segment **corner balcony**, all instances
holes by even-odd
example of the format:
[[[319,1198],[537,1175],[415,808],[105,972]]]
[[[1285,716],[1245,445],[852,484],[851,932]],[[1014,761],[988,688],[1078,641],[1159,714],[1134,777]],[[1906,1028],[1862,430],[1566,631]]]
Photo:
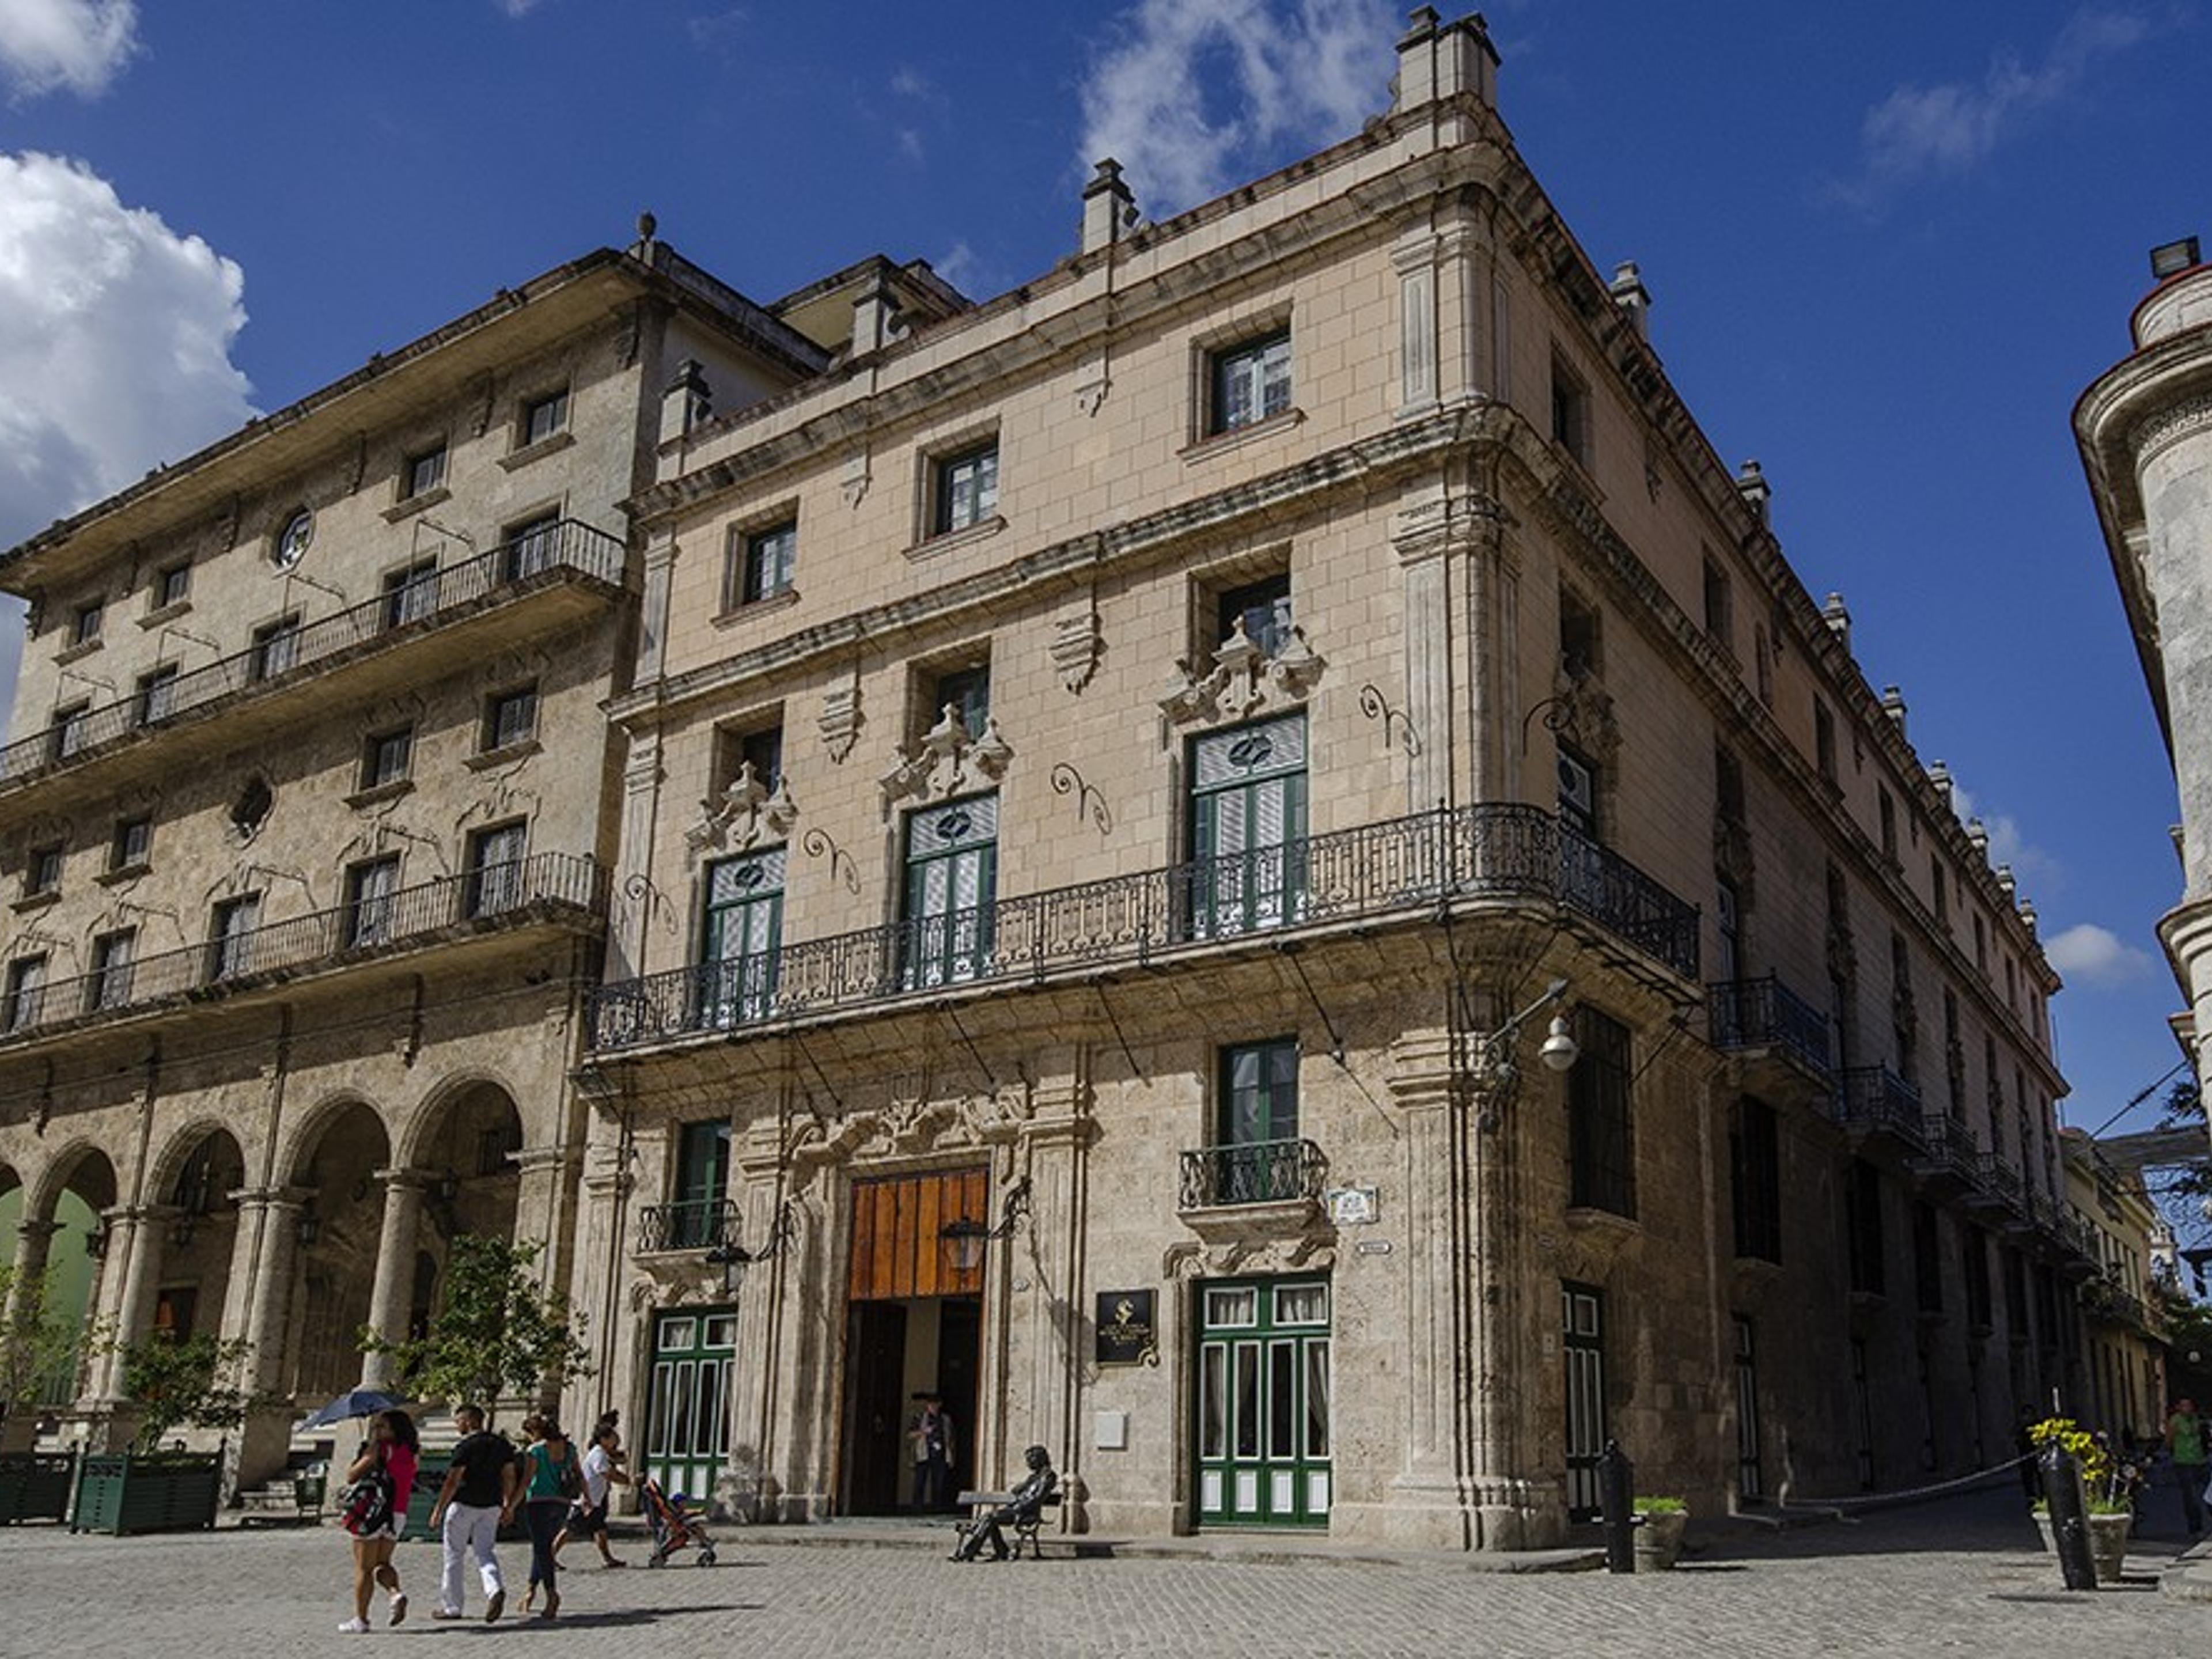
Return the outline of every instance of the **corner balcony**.
[[[0,1002],[0,1052],[94,1026],[116,1024],[198,1005],[246,998],[319,976],[499,933],[535,927],[594,933],[604,927],[608,884],[605,869],[590,857],[544,853],[214,939],[65,979],[15,987]]]
[[[1707,1027],[1711,1045],[1737,1058],[1746,1072],[1745,1082],[1757,1092],[1811,1086],[1823,1092],[1833,1087],[1828,1016],[1790,990],[1777,975],[1718,982],[1706,987]]]
[[[565,521],[430,574],[112,702],[89,708],[0,750],[0,796],[159,744],[159,763],[173,766],[185,749],[172,735],[216,723],[206,741],[228,748],[283,722],[298,688],[345,672],[350,695],[377,695],[420,680],[422,658],[451,647],[449,635],[467,628],[472,656],[586,615],[622,588],[626,553],[621,539],[579,521]]]
[[[1153,965],[1206,957],[1234,945],[1377,918],[1425,919],[1447,908],[1479,910],[1485,903],[1552,908],[1567,925],[1587,925],[1683,980],[1697,978],[1699,913],[1626,860],[1580,836],[1538,807],[1489,805],[1431,812],[1216,859],[1194,861],[789,945],[757,955],[671,970],[600,987],[590,1000],[591,1046],[601,1054],[942,994],[965,985],[1043,983],[1124,964]]]
[[[1182,1152],[1179,1158],[1178,1215],[1194,1231],[1208,1238],[1256,1238],[1297,1234],[1317,1221],[1328,1166],[1326,1158],[1316,1143],[1301,1138],[1224,1145]]]
[[[1886,1066],[1849,1067],[1839,1073],[1836,1103],[1836,1119],[1857,1141],[1885,1141],[1913,1156],[1925,1152],[1923,1119],[1918,1091]]]

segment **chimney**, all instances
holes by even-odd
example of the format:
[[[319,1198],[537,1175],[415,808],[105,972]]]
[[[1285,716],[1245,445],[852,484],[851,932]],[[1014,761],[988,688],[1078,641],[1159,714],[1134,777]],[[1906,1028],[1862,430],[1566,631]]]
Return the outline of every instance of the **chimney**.
[[[1410,13],[1408,30],[1398,43],[1399,70],[1395,83],[1395,111],[1400,112],[1462,94],[1474,94],[1485,106],[1496,107],[1496,76],[1500,60],[1480,13],[1443,25],[1436,9],[1424,4]]]
[[[688,358],[681,362],[664,392],[659,441],[664,445],[686,436],[711,416],[711,395],[702,364]]]
[[[1907,706],[1900,690],[1896,684],[1884,687],[1881,701],[1882,708],[1901,738],[1906,735]]]
[[[1953,781],[1946,763],[1939,759],[1931,763],[1926,769],[1929,781],[1947,809],[1950,806],[1953,794]]]
[[[1848,652],[1851,642],[1851,617],[1840,592],[1830,592],[1822,606],[1822,618],[1829,629]]]
[[[1651,301],[1649,291],[1642,281],[1638,267],[1634,262],[1623,262],[1617,266],[1608,290],[1615,304],[1629,320],[1640,339],[1649,339],[1649,315]]]
[[[1085,255],[1103,249],[1119,240],[1136,222],[1138,215],[1132,193],[1122,178],[1122,168],[1117,161],[1109,156],[1096,162],[1094,176],[1083,191],[1083,213],[1080,252]]]
[[[1771,488],[1765,479],[1760,464],[1755,459],[1747,459],[1741,464],[1735,481],[1737,489],[1753,511],[1759,524],[1763,526],[1769,525]]]

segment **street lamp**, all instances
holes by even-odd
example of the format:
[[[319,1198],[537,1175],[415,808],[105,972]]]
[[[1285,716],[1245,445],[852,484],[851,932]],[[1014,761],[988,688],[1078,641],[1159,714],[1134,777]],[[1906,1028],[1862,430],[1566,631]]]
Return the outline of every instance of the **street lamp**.
[[[1568,992],[1569,981],[1558,977],[1536,1000],[1495,1030],[1476,1039],[1486,1071],[1501,1080],[1510,1080],[1517,1069],[1514,1059],[1514,1039],[1523,1024],[1546,1008],[1559,1003]],[[1580,1048],[1572,1035],[1568,1017],[1564,1010],[1555,1012],[1550,1021],[1547,1036],[1539,1050],[1540,1062],[1554,1073],[1565,1073],[1578,1060]]]
[[[975,1272],[982,1263],[988,1242],[1012,1237],[1020,1221],[1031,1212],[1031,1190],[1030,1178],[1024,1175],[1006,1192],[999,1224],[992,1228],[978,1218],[963,1217],[944,1224],[939,1231],[940,1246],[947,1268],[955,1275],[963,1277]]]
[[[757,1250],[749,1249],[734,1238],[724,1238],[708,1249],[702,1257],[706,1264],[721,1269],[723,1296],[734,1297],[749,1267],[785,1254],[793,1238],[794,1226],[791,1200],[787,1198],[780,1202],[765,1244]]]

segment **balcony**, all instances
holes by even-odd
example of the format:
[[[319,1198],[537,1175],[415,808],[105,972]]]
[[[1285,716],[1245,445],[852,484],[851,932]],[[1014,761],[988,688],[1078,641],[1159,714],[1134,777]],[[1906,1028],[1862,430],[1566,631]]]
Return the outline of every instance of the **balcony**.
[[[1996,1151],[1978,1151],[1973,1156],[1972,1188],[1967,1196],[1967,1207],[1995,1221],[2008,1223],[2019,1218],[2024,1184],[2019,1172],[2006,1163]]]
[[[1942,1113],[1926,1115],[1922,1124],[1920,1150],[1908,1159],[1908,1166],[1931,1197],[1955,1198],[1977,1192],[1977,1172],[1980,1155],[1970,1131],[1961,1123]]]
[[[1710,1040],[1714,1048],[1741,1056],[1750,1062],[1771,1054],[1796,1066],[1808,1078],[1825,1087],[1832,1078],[1829,1017],[1798,996],[1773,975],[1761,978],[1719,982],[1707,986],[1706,1005]]]
[[[542,923],[594,930],[603,925],[608,887],[605,869],[589,857],[544,853],[249,929],[129,962],[112,962],[94,973],[14,989],[0,1005],[0,1049],[95,1024],[115,1022],[189,1004],[237,996],[297,979],[483,934]]]
[[[1178,1212],[1186,1224],[1208,1240],[1257,1239],[1298,1235],[1320,1220],[1320,1201],[1327,1174],[1327,1160],[1316,1143],[1300,1138],[1226,1145],[1182,1152],[1179,1161]]]
[[[1847,1067],[1839,1073],[1836,1103],[1838,1121],[1858,1139],[1887,1139],[1911,1154],[1924,1152],[1923,1120],[1918,1091],[1886,1066]]]
[[[0,796],[131,748],[151,737],[223,714],[222,741],[234,744],[241,734],[234,717],[305,681],[371,656],[380,658],[408,643],[544,590],[588,585],[596,594],[621,586],[626,555],[622,540],[580,522],[567,520],[290,630],[263,637],[255,645],[118,700],[75,713],[66,720],[0,749]]]
[[[1573,832],[1538,807],[1490,805],[1427,813],[1218,859],[1200,860],[1004,900],[971,909],[790,945],[761,957],[675,969],[599,988],[591,1000],[592,1046],[605,1054],[702,1034],[875,1005],[965,983],[1040,982],[1121,964],[1149,964],[1216,951],[1227,943],[1392,915],[1420,919],[1456,902],[1546,904],[1595,927],[1681,978],[1696,978],[1699,913],[1625,860]]]
[[[735,1200],[721,1199],[690,1200],[645,1206],[640,1213],[637,1249],[640,1254],[670,1252],[702,1252],[731,1243],[738,1234],[739,1217]]]

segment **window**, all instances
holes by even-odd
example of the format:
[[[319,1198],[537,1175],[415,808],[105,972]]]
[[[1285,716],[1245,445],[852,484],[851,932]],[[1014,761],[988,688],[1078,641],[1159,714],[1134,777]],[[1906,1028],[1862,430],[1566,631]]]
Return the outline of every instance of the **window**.
[[[1939,1225],[1935,1206],[1923,1200],[1916,1200],[1913,1206],[1914,1257],[1917,1307],[1921,1313],[1940,1314],[1943,1309]]]
[[[1250,726],[1204,735],[1192,743],[1189,895],[1191,937],[1218,937],[1280,926],[1297,918],[1303,906],[1303,857],[1306,829],[1307,746],[1304,717],[1293,715]]]
[[[253,937],[260,924],[261,895],[256,891],[222,901],[215,905],[212,917],[207,976],[210,982],[233,977],[252,971]]]
[[[932,533],[941,534],[968,528],[994,515],[998,506],[999,447],[995,438],[986,444],[944,457],[934,464]]]
[[[1780,1158],[1776,1113],[1768,1103],[1746,1096],[1738,1100],[1730,1132],[1731,1169],[1735,1256],[1778,1263],[1782,1260]]]
[[[1220,1060],[1218,1126],[1214,1161],[1212,1198],[1222,1204],[1262,1202],[1300,1197],[1297,1095],[1298,1048],[1294,1036],[1223,1048]]]
[[[2015,962],[2008,955],[2003,960],[2003,968],[2006,1000],[2008,1007],[2017,1013],[2018,1010],[2017,979]]]
[[[541,442],[562,430],[568,423],[568,392],[564,387],[546,396],[526,402],[523,407],[520,426],[520,443],[525,447]]]
[[[738,738],[737,750],[739,764],[750,764],[755,779],[764,787],[773,791],[782,779],[782,729],[780,725],[746,733]]]
[[[1867,1161],[1854,1159],[1845,1179],[1845,1213],[1850,1289],[1855,1292],[1879,1295],[1885,1292],[1885,1267],[1882,1229],[1882,1187],[1879,1170]]]
[[[1933,910],[1938,927],[1948,931],[1948,904],[1944,870],[1938,856],[1930,854],[1930,885]]]
[[[1590,398],[1588,386],[1560,357],[1554,355],[1551,367],[1552,436],[1554,441],[1586,470],[1590,466]]]
[[[471,836],[467,849],[465,914],[471,918],[487,917],[512,909],[522,902],[524,861],[526,842],[526,825],[518,822],[483,830]]]
[[[180,672],[176,664],[160,665],[138,678],[135,703],[135,716],[137,725],[149,725],[166,718],[173,710],[176,685]]]
[[[560,520],[556,514],[547,514],[510,527],[506,533],[502,566],[504,580],[520,580],[544,572],[556,562],[560,543]]]
[[[1729,825],[1742,826],[1747,820],[1743,769],[1741,763],[1727,748],[1717,748],[1715,752],[1716,778],[1716,811],[1718,817]]]
[[[436,609],[438,599],[438,564],[431,558],[386,574],[383,580],[383,620],[386,629],[396,629],[428,615]]]
[[[118,1008],[127,1005],[131,999],[137,929],[124,928],[98,935],[94,941],[89,1006],[94,1011]]]
[[[71,644],[77,646],[87,646],[100,640],[104,619],[104,603],[96,600],[77,607],[74,614],[71,630]]]
[[[1601,667],[1601,629],[1598,612],[1577,595],[1563,587],[1559,595],[1559,653],[1561,670],[1571,678],[1579,680],[1598,673]]]
[[[1207,431],[1216,434],[1236,430],[1286,412],[1291,407],[1291,337],[1287,329],[1212,354],[1211,406]]]
[[[436,447],[409,457],[404,465],[403,499],[410,499],[425,495],[442,486],[446,476],[447,453],[447,447],[441,442]]]
[[[58,761],[66,759],[79,752],[88,740],[90,704],[81,701],[57,708],[50,732],[52,757]]]
[[[1716,883],[1716,926],[1719,949],[1717,968],[1720,982],[1728,983],[1741,979],[1739,896],[1735,884],[1723,877]]]
[[[949,708],[972,739],[982,737],[989,714],[990,672],[988,662],[977,665],[941,672],[932,681],[931,701],[927,712],[926,726],[934,726]]]
[[[151,817],[140,817],[118,821],[111,842],[110,872],[118,872],[143,868],[150,863]]]
[[[36,1025],[41,1018],[48,964],[48,957],[43,953],[14,959],[8,966],[3,1006],[0,1005],[0,1023],[9,1031],[21,1030]]]
[[[190,596],[191,568],[189,562],[180,562],[162,568],[157,574],[154,586],[155,605],[158,609],[164,609],[184,603]]]
[[[31,849],[27,864],[24,890],[27,897],[54,894],[59,891],[64,866],[64,846],[59,843],[49,843]]]
[[[1290,576],[1285,573],[1225,591],[1218,597],[1215,645],[1229,639],[1241,620],[1244,635],[1270,659],[1279,654],[1288,641],[1293,620]]]
[[[1581,1056],[1568,1075],[1571,1206],[1595,1208],[1632,1218],[1637,1210],[1630,1083],[1632,1075],[1630,1036],[1626,1027],[1584,1004],[1577,1008],[1574,1018]]]
[[[766,1017],[773,1006],[787,849],[779,847],[757,854],[716,861],[706,872],[707,898],[701,934],[701,990],[708,1025],[726,1026]]]
[[[481,746],[484,752],[498,751],[528,741],[534,736],[538,693],[535,683],[494,696],[488,699]]]
[[[733,535],[724,609],[728,610],[773,598],[788,592],[793,583],[796,547],[796,523],[793,520],[762,531]]]
[[[1987,974],[1987,935],[1984,917],[1978,911],[1973,917],[1974,954],[1978,969]]]
[[[726,1195],[731,1151],[731,1126],[727,1119],[684,1124],[679,1131],[670,1221],[663,1234],[664,1249],[701,1250],[724,1241],[722,1214]]]
[[[1832,714],[1825,704],[1816,701],[1814,708],[1816,766],[1821,777],[1832,784],[1838,781],[1838,767],[1835,725]]]
[[[1878,786],[1877,799],[1880,839],[1883,854],[1893,862],[1898,859],[1898,839],[1895,803],[1887,788]]]
[[[1764,624],[1754,624],[1754,674],[1756,695],[1762,704],[1771,710],[1775,701],[1774,653],[1771,639]]]
[[[289,669],[297,659],[301,619],[295,613],[256,629],[252,636],[252,678],[257,680],[266,680]]]
[[[1703,567],[1703,602],[1705,632],[1721,649],[1733,655],[1733,599],[1730,580],[1725,570],[1711,556],[1705,557]]]
[[[998,797],[994,793],[971,797],[910,814],[907,822],[905,898],[901,979],[905,988],[973,980],[989,973],[994,941]]]
[[[1597,771],[1594,762],[1563,742],[1558,747],[1558,810],[1564,826],[1589,842],[1598,839],[1598,818],[1596,811]]]
[[[360,785],[362,791],[380,788],[404,781],[410,775],[413,729],[411,726],[369,736],[365,742]]]
[[[400,858],[394,854],[355,864],[348,869],[345,885],[345,936],[348,947],[358,947],[383,943],[392,936],[395,920],[393,896],[399,889]]]

